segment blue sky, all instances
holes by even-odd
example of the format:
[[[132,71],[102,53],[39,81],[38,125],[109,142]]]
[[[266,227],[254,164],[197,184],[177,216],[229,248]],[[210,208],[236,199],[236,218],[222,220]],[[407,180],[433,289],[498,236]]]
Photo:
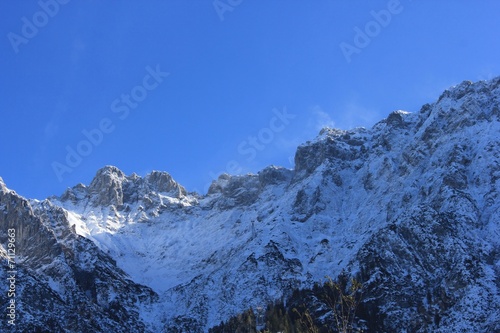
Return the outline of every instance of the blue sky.
[[[97,1],[42,0],[2,2],[0,14],[0,67],[0,175],[10,188],[27,197],[42,199],[51,195],[60,195],[66,188],[81,182],[88,185],[97,170],[105,165],[115,165],[128,174],[135,172],[142,176],[153,170],[167,171],[189,190],[205,192],[212,179],[222,172],[237,173],[255,172],[270,164],[291,168],[295,149],[300,144],[315,137],[323,125],[345,129],[361,126],[370,127],[397,108],[417,112],[422,104],[434,101],[443,90],[464,80],[476,81],[500,75],[500,19],[500,2],[398,0],[368,1],[253,1],[245,0]]]

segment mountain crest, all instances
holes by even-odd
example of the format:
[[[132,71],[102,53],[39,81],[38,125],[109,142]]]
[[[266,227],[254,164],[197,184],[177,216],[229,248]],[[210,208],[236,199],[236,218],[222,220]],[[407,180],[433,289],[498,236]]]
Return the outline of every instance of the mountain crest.
[[[49,202],[29,201],[8,190],[0,180],[0,244],[6,249],[8,228],[16,228],[16,241],[25,257],[18,265],[24,275],[19,290],[26,314],[19,319],[24,331],[135,332],[207,332],[209,328],[249,308],[264,307],[280,299],[296,299],[319,327],[334,326],[326,299],[316,297],[307,299],[294,292],[297,288],[309,288],[326,277],[351,276],[363,284],[363,298],[354,318],[366,332],[499,332],[500,294],[500,77],[486,82],[464,82],[443,93],[438,101],[423,106],[419,112],[395,111],[369,129],[344,130],[324,128],[317,138],[297,147],[294,170],[271,166],[253,175],[220,175],[205,196],[190,195],[166,172],[154,171],[143,177],[134,174],[127,176],[116,167],[107,166],[97,172],[89,186],[79,184]],[[8,278],[6,270],[0,270],[0,279]],[[0,294],[0,304],[6,304],[6,296]],[[36,318],[36,327],[24,318]],[[98,318],[87,322],[81,318]]]
[[[93,207],[113,207],[114,212],[124,210],[127,212],[134,206],[140,212],[140,220],[149,220],[148,214],[155,217],[159,211],[170,205],[174,202],[179,203],[190,204],[190,199],[185,188],[180,185],[173,179],[169,173],[158,171],[152,171],[143,178],[134,173],[128,176],[117,167],[108,165],[98,170],[95,176],[89,186],[79,184],[65,191],[61,198],[54,198],[63,202],[70,202],[81,205]],[[141,212],[147,210],[149,213]]]

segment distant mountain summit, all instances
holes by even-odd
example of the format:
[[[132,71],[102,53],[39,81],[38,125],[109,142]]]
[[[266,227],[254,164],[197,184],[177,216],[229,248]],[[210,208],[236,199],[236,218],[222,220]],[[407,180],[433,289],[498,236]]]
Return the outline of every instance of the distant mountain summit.
[[[120,208],[142,201],[149,195],[157,196],[158,193],[174,198],[178,199],[186,195],[186,191],[182,186],[175,182],[167,172],[153,171],[144,178],[142,178],[135,174],[127,176],[115,166],[106,166],[97,171],[96,175],[88,187],[82,184],[79,184],[65,192],[60,199],[63,201],[70,201],[74,203],[80,203],[84,202],[95,207],[104,206],[104,207],[113,206]]]
[[[15,296],[0,292],[0,303],[4,313],[0,326],[8,332],[65,332],[203,332],[235,315],[291,296],[293,289],[311,287],[328,276],[335,278],[341,273],[354,277],[363,284],[362,310],[355,320],[362,322],[366,332],[500,332],[500,78],[473,83],[467,81],[445,91],[436,102],[424,105],[418,113],[395,111],[369,129],[342,130],[326,128],[313,140],[297,147],[294,170],[271,166],[256,174],[219,176],[206,195],[189,193],[166,172],[154,171],[146,176],[127,175],[112,165],[98,170],[90,185],[78,184],[61,195],[41,201],[25,199],[9,189],[0,178],[0,281],[6,281],[14,274],[15,284],[5,282],[3,289],[15,285]],[[319,301],[303,300],[312,313],[326,306]],[[8,306],[15,299],[15,327],[8,323]],[[15,274],[8,266],[12,261],[8,250],[11,243],[15,244]],[[329,325],[328,311],[314,320]]]

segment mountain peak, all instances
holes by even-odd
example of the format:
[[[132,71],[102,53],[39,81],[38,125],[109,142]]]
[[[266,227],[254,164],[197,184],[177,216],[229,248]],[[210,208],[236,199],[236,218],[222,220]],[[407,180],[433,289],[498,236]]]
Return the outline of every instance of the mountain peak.
[[[80,184],[68,189],[60,198],[61,201],[70,201],[76,204],[78,202],[83,201],[90,204],[95,207],[106,207],[110,206],[121,207],[128,204],[132,204],[142,201],[147,202],[146,206],[150,207],[153,201],[161,202],[161,200],[153,200],[153,196],[157,198],[160,195],[176,199],[181,199],[187,195],[185,188],[176,182],[169,173],[160,171],[153,171],[144,177],[141,177],[134,173],[128,176],[118,168],[114,166],[107,165],[97,171],[95,176],[88,186]]]
[[[122,184],[126,179],[125,175],[119,168],[112,166],[105,166],[97,171],[96,175],[92,181],[88,188],[89,193],[93,199],[93,203],[96,205],[100,205],[107,206],[112,205],[119,206],[123,204],[123,197]]]
[[[119,169],[118,167],[110,165],[107,165],[103,167],[96,172],[96,176],[99,175],[115,175],[119,177],[125,177],[125,176],[124,172]]]
[[[156,192],[165,192],[171,194],[173,197],[178,198],[182,196],[187,194],[187,192],[184,187],[183,187],[175,181],[169,173],[162,171],[158,171],[154,170],[145,177],[146,182],[150,185],[151,189]]]
[[[0,177],[0,193],[5,193],[3,194],[10,193],[16,193],[15,191],[8,188],[4,181],[2,177]]]

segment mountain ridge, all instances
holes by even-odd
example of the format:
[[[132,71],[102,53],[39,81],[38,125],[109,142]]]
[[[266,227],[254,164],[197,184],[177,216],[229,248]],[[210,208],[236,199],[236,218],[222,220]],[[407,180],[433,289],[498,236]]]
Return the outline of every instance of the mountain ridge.
[[[81,323],[45,314],[62,331],[175,331],[202,332],[237,313],[287,297],[293,289],[310,286],[328,276],[335,277],[345,271],[363,282],[369,332],[393,331],[422,332],[491,331],[500,330],[500,323],[494,314],[499,312],[500,264],[500,208],[498,201],[500,170],[500,78],[474,83],[467,81],[447,90],[433,104],[426,104],[416,113],[396,110],[369,129],[343,130],[324,128],[315,139],[297,147],[294,170],[271,166],[255,174],[232,176],[224,174],[214,181],[205,195],[188,192],[166,172],[154,171],[144,177],[126,175],[116,167],[107,166],[99,170],[89,185],[79,184],[59,196],[40,201],[21,198],[0,181],[0,244],[6,244],[6,229],[16,228],[21,249],[19,266],[50,295],[64,312],[78,304],[87,304],[89,314],[99,310],[98,320]],[[27,308],[41,329],[51,326],[39,310]],[[5,304],[6,296],[0,296],[0,303]],[[119,281],[119,287],[107,279]],[[134,318],[134,325],[124,318]]]

